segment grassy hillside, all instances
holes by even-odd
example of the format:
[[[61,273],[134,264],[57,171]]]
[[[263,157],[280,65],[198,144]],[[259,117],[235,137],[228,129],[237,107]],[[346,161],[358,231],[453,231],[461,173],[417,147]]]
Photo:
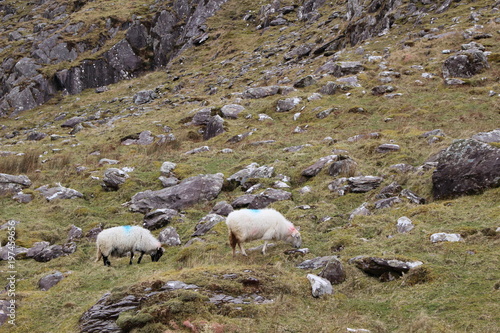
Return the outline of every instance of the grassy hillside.
[[[16,228],[16,245],[29,248],[38,240],[62,245],[72,224],[82,228],[85,234],[95,226],[141,225],[143,216],[122,205],[139,191],[161,189],[160,166],[165,160],[176,163],[175,175],[181,179],[201,174],[222,172],[226,178],[253,162],[274,167],[277,174],[289,176],[293,199],[271,204],[302,229],[303,244],[311,253],[297,258],[283,253],[290,246],[279,242],[263,257],[258,251],[250,252],[248,258],[232,257],[223,222],[192,246],[169,247],[158,264],[146,258],[142,264],[129,266],[127,258],[113,259],[110,268],[94,262],[95,244],[85,238],[79,241],[76,253],[44,263],[16,260],[16,327],[4,323],[0,332],[78,332],[78,319],[108,291],[116,298],[152,286],[157,281],[179,280],[200,286],[203,290],[235,296],[254,293],[274,301],[267,304],[229,305],[218,307],[181,294],[167,303],[152,304],[142,312],[153,313],[154,319],[132,332],[161,332],[179,329],[190,330],[182,323],[188,319],[204,332],[346,332],[347,328],[361,328],[376,332],[499,332],[500,244],[497,229],[500,225],[500,187],[479,195],[439,201],[432,198],[432,170],[401,175],[389,166],[402,162],[417,167],[455,140],[499,128],[500,53],[498,13],[491,8],[491,1],[455,1],[448,11],[398,20],[388,33],[339,52],[339,61],[363,61],[366,69],[357,76],[361,86],[308,102],[307,98],[336,77],[325,75],[314,84],[286,95],[303,99],[291,112],[275,112],[280,95],[257,99],[240,99],[247,86],[292,85],[298,79],[313,73],[328,60],[327,56],[307,57],[299,61],[286,61],[283,56],[293,48],[309,42],[318,46],[346,24],[341,17],[324,22],[335,11],[345,12],[344,1],[332,1],[319,9],[322,15],[317,22],[299,22],[289,13],[292,24],[256,30],[257,22],[242,20],[247,12],[256,15],[265,1],[229,1],[216,16],[207,21],[210,38],[202,45],[188,49],[167,68],[110,86],[108,91],[98,94],[92,89],[75,96],[57,96],[46,105],[21,113],[17,118],[0,118],[0,150],[26,154],[0,158],[0,173],[27,175],[34,184],[23,193],[34,193],[34,200],[23,205],[7,197],[0,198],[0,225],[13,218],[21,222]],[[428,200],[424,206],[405,202],[349,221],[349,214],[364,202],[373,203],[379,190],[336,197],[326,186],[334,179],[324,170],[311,179],[304,179],[300,172],[331,152],[341,148],[358,163],[358,174],[384,177],[382,187],[394,181]],[[470,41],[462,36],[468,28],[491,34],[492,38],[477,40],[490,52],[489,69],[458,86],[446,86],[441,77],[441,66],[448,56],[442,50],[457,50]],[[347,273],[346,281],[334,287],[334,295],[313,299],[305,271],[295,267],[304,260],[327,255],[338,255]],[[360,255],[423,261],[422,268],[398,280],[382,283],[347,262]],[[186,119],[206,106],[216,110],[234,102],[246,107],[237,120],[225,119],[225,133],[204,142],[197,126],[186,125]],[[201,203],[182,211],[182,220],[172,223],[184,243],[190,240],[196,223],[219,201],[231,202],[245,192],[241,188],[222,192],[214,202]],[[100,179],[108,166],[98,165],[101,158],[120,160],[118,167],[134,167],[129,178],[116,193],[103,191]],[[177,141],[161,145],[121,145],[120,139],[149,129],[153,135],[165,134],[164,126],[169,126]],[[83,199],[47,201],[33,189],[58,182],[85,194]],[[390,83],[403,95],[391,99],[370,94],[373,87],[380,85],[379,75],[384,69],[402,73]],[[94,116],[107,122],[88,122],[74,135],[60,125],[72,116]],[[39,291],[38,279],[57,270],[66,277],[49,291]],[[431,244],[428,237],[435,232],[461,233],[464,242]],[[135,93],[147,89],[156,90],[161,96],[149,104],[136,105],[131,101]],[[108,17],[112,2],[89,2],[94,17]],[[403,215],[409,217],[416,226],[409,234],[396,233],[396,220]],[[226,273],[259,279],[257,286],[222,278]],[[383,154],[374,151],[382,143],[397,143],[401,151]],[[439,128],[446,134],[431,144],[421,134]],[[351,136],[379,131],[380,138],[348,142]],[[28,141],[25,136],[33,130],[49,134],[42,141]],[[252,135],[236,144],[226,142],[232,137],[255,129]],[[211,150],[190,156],[183,153],[206,144]],[[296,153],[283,152],[284,147],[310,144]],[[126,6],[118,6],[116,16],[129,18]],[[318,119],[316,113],[334,107],[329,117]],[[478,22],[470,21],[471,7],[481,14]],[[422,38],[421,30],[436,34],[439,38]],[[384,57],[376,62],[367,62],[367,55]],[[306,127],[306,133],[293,133],[297,126]],[[262,140],[275,140],[272,144],[252,145]],[[301,194],[299,189],[309,185],[311,193]],[[263,112],[274,120],[258,121]],[[4,230],[0,237],[3,246],[8,240]],[[54,120],[62,112],[67,114],[65,120]],[[13,138],[5,137],[16,130],[21,134]],[[435,74],[432,78],[422,78],[422,72]],[[2,261],[2,277],[9,271]],[[221,153],[224,148],[233,149],[232,154]],[[50,135],[59,135],[63,138],[51,141]],[[308,211],[297,207],[310,204]],[[262,180],[270,188],[272,180]]]

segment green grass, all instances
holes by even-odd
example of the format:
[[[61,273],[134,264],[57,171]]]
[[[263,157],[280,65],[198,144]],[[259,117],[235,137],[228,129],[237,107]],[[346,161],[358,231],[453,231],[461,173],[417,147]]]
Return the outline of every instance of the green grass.
[[[147,257],[141,265],[128,266],[128,258],[113,258],[111,269],[94,262],[95,244],[83,238],[74,254],[41,264],[31,260],[17,260],[17,327],[1,326],[11,332],[78,332],[78,318],[108,291],[117,299],[129,293],[142,293],[146,286],[153,286],[156,281],[180,280],[201,286],[197,294],[178,292],[159,302],[145,305],[138,314],[126,313],[120,319],[122,323],[145,320],[146,326],[131,332],[161,332],[181,327],[186,319],[196,324],[204,332],[215,332],[214,324],[222,324],[226,332],[345,332],[347,328],[362,328],[377,332],[499,332],[500,318],[497,313],[499,276],[499,238],[500,188],[490,189],[482,194],[441,201],[432,200],[432,171],[402,175],[390,170],[392,164],[407,163],[417,167],[457,139],[494,129],[500,119],[498,98],[488,96],[489,90],[500,91],[498,62],[492,61],[490,69],[459,87],[445,86],[439,77],[427,81],[411,65],[423,65],[426,71],[439,74],[442,62],[449,56],[441,53],[442,49],[458,49],[465,42],[460,34],[434,40],[415,40],[412,48],[401,47],[410,33],[437,26],[460,31],[470,27],[469,6],[480,8],[490,5],[486,0],[453,5],[448,12],[436,16],[436,24],[414,25],[413,18],[394,27],[389,34],[361,44],[367,54],[382,55],[387,46],[392,53],[384,60],[387,66],[403,74],[392,83],[403,96],[393,99],[371,96],[371,88],[378,85],[379,64],[367,64],[367,70],[359,76],[362,87],[307,103],[307,98],[334,77],[325,76],[316,84],[284,96],[272,96],[258,100],[238,100],[238,95],[249,86],[272,85],[287,77],[293,82],[325,63],[326,57],[311,58],[303,65],[292,65],[265,79],[262,71],[284,64],[283,56],[294,45],[315,41],[325,32],[324,28],[299,22],[282,31],[277,27],[256,31],[254,24],[240,19],[251,10],[255,14],[265,2],[241,1],[236,5],[230,1],[207,24],[211,38],[204,43],[181,54],[183,61],[174,61],[168,68],[109,86],[109,91],[97,95],[91,88],[76,96],[59,96],[48,104],[20,114],[18,119],[2,118],[0,149],[27,154],[0,158],[0,173],[26,174],[34,184],[24,192],[34,194],[34,201],[22,205],[7,197],[0,198],[0,225],[13,218],[22,222],[16,229],[18,245],[28,247],[39,241],[63,244],[72,223],[87,232],[98,225],[113,226],[142,223],[143,214],[131,213],[123,204],[139,191],[161,189],[159,168],[165,160],[178,164],[174,172],[181,180],[199,174],[222,172],[226,178],[253,162],[274,167],[275,173],[289,176],[293,199],[271,204],[301,228],[304,244],[311,253],[295,259],[282,253],[289,246],[279,242],[264,256],[252,251],[248,258],[232,257],[224,222],[190,247],[169,247],[159,263],[151,263]],[[333,195],[327,188],[332,179],[326,168],[309,181],[302,177],[301,171],[331,153],[333,149],[344,149],[358,164],[359,174],[384,176],[383,187],[395,181],[428,200],[426,206],[405,203],[348,221],[349,213],[364,202],[373,204],[377,190],[364,194]],[[334,295],[317,299],[311,297],[307,272],[295,267],[300,261],[326,255],[338,255],[347,273],[347,280],[334,288]],[[225,120],[227,132],[205,142],[189,133],[200,129],[180,122],[204,107],[218,108],[239,101],[246,109],[237,120]],[[382,283],[358,270],[347,260],[360,255],[423,261],[423,268],[392,282]],[[100,1],[85,4],[96,9],[72,14],[71,21],[99,22],[99,34],[108,15],[122,22],[134,13],[148,17],[143,1],[121,5]],[[232,201],[244,193],[239,189],[222,192],[216,200],[184,209],[182,218],[172,223],[184,243],[190,240],[197,221],[208,213],[217,201]],[[98,110],[107,116],[130,115],[109,125],[87,127],[72,138],[54,117],[65,111],[69,117],[95,114]],[[103,191],[100,179],[108,166],[98,166],[100,158],[118,159],[118,167],[135,167],[117,193]],[[119,139],[145,130],[160,135],[167,124],[178,141],[165,146],[122,146]],[[208,305],[201,300],[215,290],[234,296],[254,292],[274,302],[263,305]],[[47,202],[33,189],[58,182],[84,193],[83,199]],[[158,88],[164,95],[147,106],[134,106],[130,99],[138,90]],[[66,278],[49,291],[38,291],[38,279],[57,270]],[[465,241],[457,243],[431,244],[428,237],[435,232],[461,233]],[[275,113],[277,100],[294,96],[303,98],[301,106],[289,112]],[[39,131],[66,137],[58,140],[25,141],[25,129],[37,127]],[[221,276],[232,273],[259,278],[258,291]],[[409,217],[416,226],[409,234],[396,234],[396,220],[403,215]],[[498,24],[487,22],[495,15],[487,9],[481,13],[485,31],[497,38]],[[447,135],[434,145],[419,136],[438,127]],[[402,146],[399,152],[387,154],[374,153],[376,146],[390,141]],[[340,53],[340,60],[363,60],[354,47]],[[381,138],[347,142],[355,134],[381,132]],[[322,21],[344,4],[336,2],[321,7]],[[236,144],[226,143],[229,138],[256,129],[253,135]],[[208,144],[210,152],[185,156],[186,151]],[[283,148],[307,143],[311,145],[296,153],[284,153]],[[500,53],[500,46],[490,40],[481,40],[494,55]],[[317,112],[333,107],[337,109],[325,119],[316,119]],[[262,50],[282,48],[275,56],[258,58]],[[308,125],[306,134],[293,134],[294,127]],[[273,144],[253,147],[252,142],[273,139]],[[257,121],[259,113],[267,113],[274,121]],[[363,107],[367,114],[348,113],[353,107]],[[12,140],[3,137],[17,129],[21,134]],[[300,195],[299,188],[310,186],[313,192]],[[460,23],[451,28],[451,18],[461,16]],[[293,121],[293,115],[304,105],[300,119]],[[322,141],[328,135],[337,140],[333,145]],[[206,95],[209,87],[218,87],[216,95]],[[248,73],[239,74],[244,65],[251,65]],[[301,205],[313,206],[309,211],[295,208]],[[219,153],[224,148],[234,149],[232,154]],[[3,232],[0,237],[3,246],[8,238]],[[86,170],[78,174],[75,168],[84,166]],[[247,248],[261,244],[253,241]]]

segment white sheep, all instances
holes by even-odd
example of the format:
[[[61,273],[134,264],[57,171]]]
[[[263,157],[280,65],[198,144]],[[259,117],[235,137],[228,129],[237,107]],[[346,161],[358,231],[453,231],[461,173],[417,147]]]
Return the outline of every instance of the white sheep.
[[[157,262],[163,254],[164,250],[161,243],[152,235],[150,231],[138,226],[119,226],[106,229],[98,234],[96,242],[97,251],[96,256],[96,262],[103,258],[104,266],[111,266],[110,262],[108,258],[110,255],[118,257],[124,256],[130,251],[130,260],[129,264],[132,264],[132,260],[135,252],[140,252],[140,256],[137,262],[139,264],[144,254],[150,254],[153,262]]]
[[[243,255],[247,256],[246,252],[242,245],[244,242],[261,239],[265,241],[262,252],[265,256],[267,244],[269,240],[282,240],[292,244],[296,248],[300,247],[302,243],[301,235],[291,222],[286,219],[281,213],[273,209],[241,209],[230,213],[226,220],[227,228],[228,226],[229,241],[233,251],[233,257],[235,254],[236,245],[238,245]]]

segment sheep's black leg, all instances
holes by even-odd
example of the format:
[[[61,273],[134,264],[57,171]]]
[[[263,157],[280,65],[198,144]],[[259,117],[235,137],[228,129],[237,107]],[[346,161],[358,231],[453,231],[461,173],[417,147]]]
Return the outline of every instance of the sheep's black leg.
[[[134,256],[134,252],[132,251],[130,251],[130,260],[129,264],[132,265],[132,260]]]
[[[140,263],[145,252],[141,251],[141,254],[137,262],[139,264]]]
[[[105,266],[110,266],[110,260],[109,262],[108,257],[103,255],[102,258],[103,256],[103,262]]]

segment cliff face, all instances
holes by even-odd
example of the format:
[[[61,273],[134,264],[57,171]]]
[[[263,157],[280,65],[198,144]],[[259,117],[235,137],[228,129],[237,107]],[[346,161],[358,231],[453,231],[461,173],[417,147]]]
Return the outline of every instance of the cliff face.
[[[171,3],[159,2],[150,8],[150,12],[156,12],[144,18],[134,15],[126,19],[106,18],[103,24],[72,21],[84,12],[93,9],[84,1],[75,3],[71,6],[53,1],[47,1],[32,7],[29,15],[22,15],[16,7],[2,4],[3,21],[11,24],[3,32],[11,43],[7,43],[0,51],[6,55],[0,70],[0,116],[14,116],[24,110],[31,109],[46,102],[59,90],[74,95],[88,88],[96,88],[138,76],[142,73],[164,66],[184,48],[196,43],[205,31],[204,21],[213,15],[226,0],[178,0]],[[31,35],[22,25],[34,26]],[[40,11],[42,15],[31,15]]]
[[[77,1],[71,4],[61,3],[55,0],[21,4],[0,4],[2,21],[8,23],[0,31],[0,52],[4,59],[0,68],[0,116],[15,116],[21,111],[31,109],[48,101],[58,92],[77,94],[88,88],[97,88],[135,77],[145,72],[157,69],[166,65],[185,48],[202,44],[209,36],[205,20],[214,15],[227,0],[190,0],[160,1],[137,4],[132,9],[120,11],[115,8],[106,13],[106,8],[96,8],[107,4],[84,1]],[[450,6],[449,1],[445,1],[440,5],[417,7],[417,2],[405,4],[398,0],[385,1],[379,0],[348,0],[342,6],[345,10],[333,12],[329,20],[341,18],[344,23],[339,29],[326,30],[322,38],[324,42],[312,50],[308,49],[305,55],[317,56],[323,54],[327,55],[381,34],[386,34],[397,19],[417,17],[426,12],[444,11]],[[259,29],[301,21],[313,24],[319,19],[318,9],[328,5],[324,0],[309,0],[289,5],[283,1],[273,1],[261,6],[258,16],[250,13],[244,19]],[[116,6],[126,6],[117,2]],[[296,13],[292,19],[290,13]]]

